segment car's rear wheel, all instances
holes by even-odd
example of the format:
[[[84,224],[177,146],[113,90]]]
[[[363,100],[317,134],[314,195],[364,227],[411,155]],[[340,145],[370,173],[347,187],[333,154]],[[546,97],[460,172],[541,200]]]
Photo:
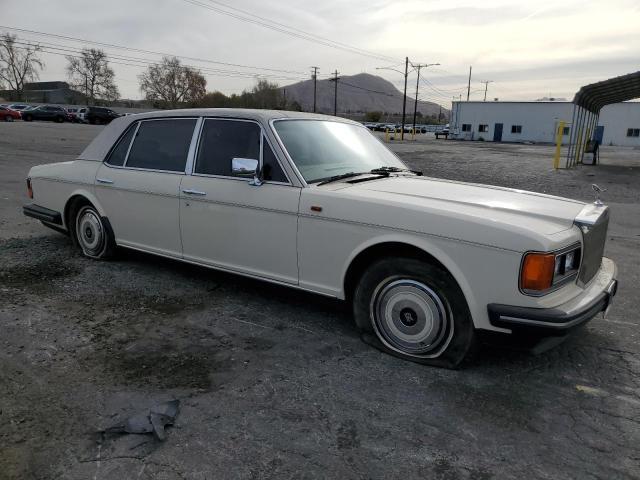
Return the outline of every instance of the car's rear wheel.
[[[26,115],[22,118],[24,118],[24,120],[29,122],[33,120],[33,117],[30,115]]]
[[[411,258],[386,258],[376,262],[365,271],[353,295],[354,316],[358,326],[378,348],[402,358],[430,365],[454,368],[460,364],[472,346],[474,338],[473,322],[463,293],[451,275],[441,266]]]
[[[64,117],[60,116],[57,116],[55,119],[56,122],[59,123],[63,123],[64,121]]]
[[[107,259],[113,256],[115,249],[115,243],[112,232],[107,226],[98,212],[92,205],[86,204],[79,206],[76,210],[73,225],[73,233],[75,242],[80,248],[85,256],[96,259]]]

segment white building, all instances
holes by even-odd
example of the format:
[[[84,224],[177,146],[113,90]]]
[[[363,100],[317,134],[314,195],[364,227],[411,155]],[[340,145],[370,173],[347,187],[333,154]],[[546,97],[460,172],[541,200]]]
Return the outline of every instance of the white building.
[[[555,143],[555,132],[560,121],[565,121],[563,142],[568,144],[574,104],[570,102],[546,101],[521,102],[499,101],[488,102],[477,101],[453,102],[450,126],[453,139],[516,142]],[[640,102],[623,102],[603,107],[599,118],[596,136],[602,145],[640,146]]]

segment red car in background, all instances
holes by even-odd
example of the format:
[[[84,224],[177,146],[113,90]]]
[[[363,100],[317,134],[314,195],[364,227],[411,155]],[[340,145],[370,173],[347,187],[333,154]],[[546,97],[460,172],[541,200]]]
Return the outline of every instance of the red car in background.
[[[9,122],[15,120],[19,120],[22,118],[20,112],[9,108],[8,107],[0,106],[0,120],[6,121]]]

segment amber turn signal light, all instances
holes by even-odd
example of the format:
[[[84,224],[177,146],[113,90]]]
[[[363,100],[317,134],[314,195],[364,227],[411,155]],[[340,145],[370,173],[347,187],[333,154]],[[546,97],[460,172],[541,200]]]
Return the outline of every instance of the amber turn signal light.
[[[543,291],[548,289],[552,286],[554,274],[555,259],[555,255],[551,254],[537,253],[529,253],[524,258],[521,272],[520,285],[522,290],[535,291]]]
[[[33,196],[33,191],[30,177],[26,179],[27,187],[27,193],[29,198],[31,199],[35,198]]]

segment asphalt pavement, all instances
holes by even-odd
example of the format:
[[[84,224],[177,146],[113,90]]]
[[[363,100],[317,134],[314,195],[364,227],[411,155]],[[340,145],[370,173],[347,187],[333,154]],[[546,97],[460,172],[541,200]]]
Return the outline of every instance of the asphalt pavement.
[[[123,252],[116,261],[102,262],[83,258],[66,238],[21,215],[21,205],[27,201],[24,180],[31,165],[74,159],[102,126],[17,122],[0,125],[0,479],[196,479],[243,478],[614,479],[640,478],[640,295],[640,149],[602,147],[602,165],[555,172],[551,167],[552,146],[458,142],[422,137],[418,141],[390,144],[406,162],[429,175],[538,191],[592,201],[591,182],[608,188],[603,197],[613,210],[605,254],[618,263],[620,288],[608,320],[599,316],[561,345],[537,356],[521,351],[485,346],[459,371],[424,367],[383,354],[360,341],[346,305],[321,297],[134,252]],[[181,410],[163,443],[148,435],[100,434],[104,429],[154,405],[172,399],[181,400]]]

